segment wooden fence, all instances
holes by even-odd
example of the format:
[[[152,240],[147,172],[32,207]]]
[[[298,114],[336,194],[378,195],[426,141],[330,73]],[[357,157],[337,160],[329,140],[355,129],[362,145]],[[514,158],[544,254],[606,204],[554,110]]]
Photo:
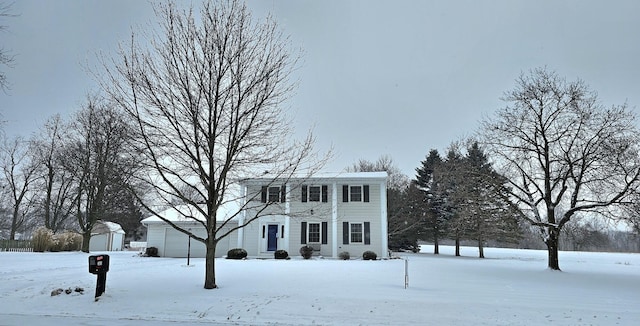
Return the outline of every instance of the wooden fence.
[[[0,240],[0,252],[6,251],[11,252],[32,252],[33,250],[32,242],[29,240]]]

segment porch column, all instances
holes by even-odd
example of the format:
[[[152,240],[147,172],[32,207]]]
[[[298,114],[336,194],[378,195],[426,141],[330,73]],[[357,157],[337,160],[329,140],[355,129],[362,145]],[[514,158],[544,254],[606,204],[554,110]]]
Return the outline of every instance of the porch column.
[[[338,231],[337,227],[338,223],[338,213],[337,206],[338,202],[337,197],[338,197],[337,190],[337,184],[335,181],[332,185],[332,218],[331,223],[332,237],[331,241],[332,245],[332,257],[337,259],[338,255]]]
[[[284,228],[283,249],[290,253],[290,245],[289,247],[290,241],[290,203],[291,197],[290,188],[290,184],[286,183],[285,186],[285,192],[286,196],[285,203],[285,207]]]
[[[242,203],[242,211],[238,216],[238,225],[242,225],[244,223],[246,216],[246,210],[245,208],[247,200],[247,187],[246,185],[241,187]],[[241,228],[237,230],[237,248],[243,248],[244,228]]]
[[[381,208],[380,206],[381,214],[381,251],[382,257],[388,258],[388,230],[387,207],[386,181],[386,180],[380,183],[380,198]]]

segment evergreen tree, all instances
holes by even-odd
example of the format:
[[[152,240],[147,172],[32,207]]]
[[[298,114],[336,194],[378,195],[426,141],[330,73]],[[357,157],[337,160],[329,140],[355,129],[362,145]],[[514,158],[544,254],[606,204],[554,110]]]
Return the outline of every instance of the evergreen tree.
[[[434,171],[442,164],[442,160],[437,150],[432,149],[419,168],[416,168],[416,179],[413,187],[408,190],[408,199],[412,207],[412,214],[416,215],[420,215],[424,223],[423,232],[419,235],[421,240],[426,240],[433,241],[434,245],[434,254],[439,254],[439,240],[445,236],[447,229],[447,216],[444,212],[444,203],[443,198],[439,193],[438,186],[439,182],[435,177]]]
[[[466,155],[462,155],[456,144],[452,145],[448,153],[447,157],[435,172],[440,181],[440,189],[439,194],[445,204],[442,211],[449,221],[449,236],[455,240],[456,246],[456,256],[460,256],[460,240],[477,240],[480,258],[484,258],[484,244],[489,240],[496,240],[504,242],[516,242],[520,237],[521,230],[517,218],[521,213],[508,199],[508,190],[505,186],[505,179],[494,171],[486,155],[475,141],[467,149]]]
[[[498,240],[504,242],[516,242],[520,237],[521,230],[517,219],[519,211],[513,207],[507,199],[508,192],[505,186],[506,180],[494,171],[485,154],[475,141],[468,147],[466,156],[464,160],[464,178],[467,197],[462,207],[468,227],[467,232],[468,237],[477,241],[480,258],[484,258],[484,243],[488,240]]]

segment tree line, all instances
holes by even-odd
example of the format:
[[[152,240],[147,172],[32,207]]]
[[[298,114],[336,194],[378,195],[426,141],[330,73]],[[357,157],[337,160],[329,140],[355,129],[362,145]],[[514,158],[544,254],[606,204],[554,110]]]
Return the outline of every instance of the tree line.
[[[56,233],[67,230],[79,231],[83,236],[82,250],[88,252],[91,231],[98,220],[107,220],[121,224],[126,233],[135,237],[142,211],[133,194],[143,189],[130,179],[136,168],[136,152],[131,146],[132,126],[118,110],[104,98],[88,96],[81,109],[65,120],[59,115],[51,116],[31,138],[25,139],[19,136],[12,138],[4,137],[0,148],[0,161],[2,193],[3,199],[0,203],[0,228],[8,239],[15,240],[20,234],[29,233],[40,225]]]
[[[482,121],[474,137],[467,141],[453,143],[442,158],[437,150],[431,150],[418,168],[414,179],[402,185],[389,184],[389,226],[391,243],[415,245],[418,240],[432,241],[437,255],[439,242],[444,238],[454,240],[458,256],[460,240],[475,241],[483,258],[483,245],[490,240],[505,244],[529,241],[533,232],[548,251],[548,268],[560,270],[558,254],[561,245],[566,249],[603,248],[592,243],[597,237],[601,243],[609,241],[613,248],[627,242],[626,249],[637,248],[637,238],[608,230],[619,225],[630,227],[637,234],[640,229],[640,142],[637,117],[625,104],[607,107],[598,101],[597,94],[581,80],[569,81],[543,66],[520,75],[514,89],[506,92],[503,99],[507,105]],[[358,170],[372,169],[391,171],[388,157],[374,163],[361,162],[350,168]]]

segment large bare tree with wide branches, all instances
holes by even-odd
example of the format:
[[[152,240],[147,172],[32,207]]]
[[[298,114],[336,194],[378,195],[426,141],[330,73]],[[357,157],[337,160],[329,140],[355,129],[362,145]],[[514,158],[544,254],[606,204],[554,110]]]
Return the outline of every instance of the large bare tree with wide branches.
[[[621,208],[629,204],[640,183],[640,151],[636,116],[624,105],[605,106],[599,102],[596,93],[592,91],[581,80],[570,82],[545,68],[538,68],[518,78],[514,89],[505,93],[503,100],[508,104],[483,122],[482,135],[497,169],[508,178],[511,199],[526,212],[526,220],[538,229],[548,249],[548,268],[560,271],[558,256],[558,238],[564,225],[573,219],[597,215],[618,219]]]
[[[159,23],[141,38],[134,34],[130,44],[123,46],[118,57],[105,63],[106,73],[100,79],[105,90],[136,125],[140,154],[146,164],[144,179],[152,190],[147,198],[140,198],[146,209],[183,233],[206,245],[205,289],[217,288],[215,273],[215,252],[217,243],[232,232],[249,224],[260,215],[248,216],[236,226],[229,228],[230,222],[238,213],[221,218],[218,209],[229,202],[240,202],[242,210],[256,201],[241,201],[242,194],[234,188],[242,178],[268,177],[281,183],[292,177],[314,172],[320,167],[325,157],[318,157],[312,148],[313,138],[310,134],[299,141],[294,140],[291,118],[284,106],[295,87],[292,76],[299,57],[289,50],[290,43],[270,16],[263,21],[256,21],[241,1],[206,2],[198,10],[192,7],[183,9],[172,1],[154,6]],[[189,208],[176,210],[186,219],[202,225],[206,230],[206,236],[201,236],[166,219],[160,214],[163,209],[180,206]],[[193,216],[204,216],[203,221]]]

